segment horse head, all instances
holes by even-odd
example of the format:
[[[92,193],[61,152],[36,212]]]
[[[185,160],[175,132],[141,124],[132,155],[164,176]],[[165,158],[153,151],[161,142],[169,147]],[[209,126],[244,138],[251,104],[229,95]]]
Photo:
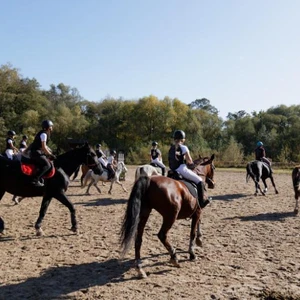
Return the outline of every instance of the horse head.
[[[205,178],[205,182],[207,183],[208,187],[208,188],[213,189],[215,186],[214,177],[214,173],[215,167],[213,163],[215,156],[213,153],[211,157],[203,157],[203,158],[199,156],[199,158],[198,159],[194,161],[194,170],[193,170],[197,175],[202,176]]]

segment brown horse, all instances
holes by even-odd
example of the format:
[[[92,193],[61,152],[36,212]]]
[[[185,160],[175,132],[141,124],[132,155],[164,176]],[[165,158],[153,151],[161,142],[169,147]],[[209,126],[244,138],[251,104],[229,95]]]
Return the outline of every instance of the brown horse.
[[[171,257],[170,262],[175,266],[179,267],[179,265],[175,249],[170,243],[168,239],[168,233],[176,219],[182,219],[191,218],[191,225],[189,249],[190,256],[190,260],[195,260],[196,256],[194,251],[196,244],[201,247],[200,218],[202,209],[198,206],[198,200],[190,192],[186,185],[181,181],[175,180],[168,177],[154,175],[150,177],[142,176],[134,183],[128,202],[121,230],[121,242],[123,256],[128,251],[134,238],[135,240],[135,265],[141,278],[148,277],[142,268],[140,252],[142,243],[142,238],[145,226],[153,208],[163,216],[163,223],[158,233],[158,237],[168,251]],[[201,168],[202,177],[209,177],[209,182],[213,183],[214,170],[213,163],[214,155],[203,163],[206,168]]]
[[[298,166],[294,168],[292,172],[292,179],[295,196],[296,204],[295,203],[294,213],[297,214],[298,214],[299,210],[299,204],[298,199],[300,195],[300,166]]]

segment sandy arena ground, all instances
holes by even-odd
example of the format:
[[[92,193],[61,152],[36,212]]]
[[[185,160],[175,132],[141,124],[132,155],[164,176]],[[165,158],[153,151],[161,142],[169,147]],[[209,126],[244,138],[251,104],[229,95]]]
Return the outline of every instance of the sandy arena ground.
[[[157,212],[153,212],[146,226],[142,249],[144,269],[148,275],[148,279],[137,279],[136,270],[132,268],[134,249],[129,252],[124,260],[119,260],[119,232],[129,193],[124,193],[120,186],[114,185],[111,196],[107,194],[110,185],[102,186],[98,184],[103,193],[99,195],[95,188],[91,187],[91,195],[85,195],[85,189],[81,189],[78,180],[72,181],[67,194],[76,207],[79,224],[79,234],[74,234],[68,229],[71,227],[68,209],[60,204],[56,200],[52,201],[43,223],[44,237],[36,237],[34,228],[41,202],[40,198],[29,198],[15,206],[7,193],[0,203],[0,213],[6,223],[5,235],[0,236],[0,299],[10,300],[23,299],[191,299],[276,299],[262,295],[286,295],[282,299],[300,299],[300,216],[294,216],[293,211],[295,203],[290,172],[281,175],[275,171],[275,182],[279,191],[277,196],[268,179],[269,189],[267,196],[254,196],[254,183],[245,181],[245,172],[224,171],[217,169],[215,179],[217,183],[216,189],[207,191],[214,201],[204,210],[201,223],[203,232],[203,248],[197,248],[198,261],[190,262],[188,252],[190,220],[181,220],[176,222],[171,230],[170,237],[178,252],[181,268],[176,268],[168,264],[169,256],[156,235],[161,224],[161,217]],[[134,180],[134,166],[130,166],[123,185],[130,191]]]

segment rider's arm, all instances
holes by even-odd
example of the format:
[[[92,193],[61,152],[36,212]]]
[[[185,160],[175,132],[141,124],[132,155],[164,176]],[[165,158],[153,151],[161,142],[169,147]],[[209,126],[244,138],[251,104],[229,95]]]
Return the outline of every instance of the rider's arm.
[[[51,151],[50,150],[46,144],[46,141],[42,141],[41,144],[42,144],[42,148],[43,152],[47,155],[52,155]]]

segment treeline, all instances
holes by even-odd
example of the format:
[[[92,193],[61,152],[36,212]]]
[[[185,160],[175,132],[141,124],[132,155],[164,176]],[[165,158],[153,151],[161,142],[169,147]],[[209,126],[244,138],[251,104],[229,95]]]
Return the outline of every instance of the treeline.
[[[263,141],[268,155],[274,161],[283,162],[300,162],[300,105],[272,107],[266,111],[247,113],[243,111],[229,113],[225,121],[218,114],[218,110],[205,98],[197,99],[189,104],[185,104],[178,99],[174,99],[167,97],[160,99],[152,95],[135,100],[107,98],[99,102],[94,102],[84,99],[76,89],[61,83],[57,85],[51,84],[49,90],[42,90],[39,83],[35,78],[24,78],[17,69],[9,65],[1,65],[0,72],[0,142],[1,153],[4,149],[7,130],[14,130],[17,134],[17,145],[23,134],[29,135],[29,143],[40,128],[41,121],[48,118],[54,122],[54,130],[50,147],[54,150],[58,148],[65,150],[69,149],[67,138],[86,140],[93,145],[100,143],[106,148],[125,152],[126,163],[145,163],[149,161],[149,153],[152,140],[158,141],[165,161],[167,161],[167,152],[172,141],[172,133],[177,129],[185,130],[187,138],[187,143],[192,152],[193,157],[200,155],[205,156],[215,153],[218,161],[228,162],[232,165],[238,165],[253,159],[253,151],[258,140]]]

